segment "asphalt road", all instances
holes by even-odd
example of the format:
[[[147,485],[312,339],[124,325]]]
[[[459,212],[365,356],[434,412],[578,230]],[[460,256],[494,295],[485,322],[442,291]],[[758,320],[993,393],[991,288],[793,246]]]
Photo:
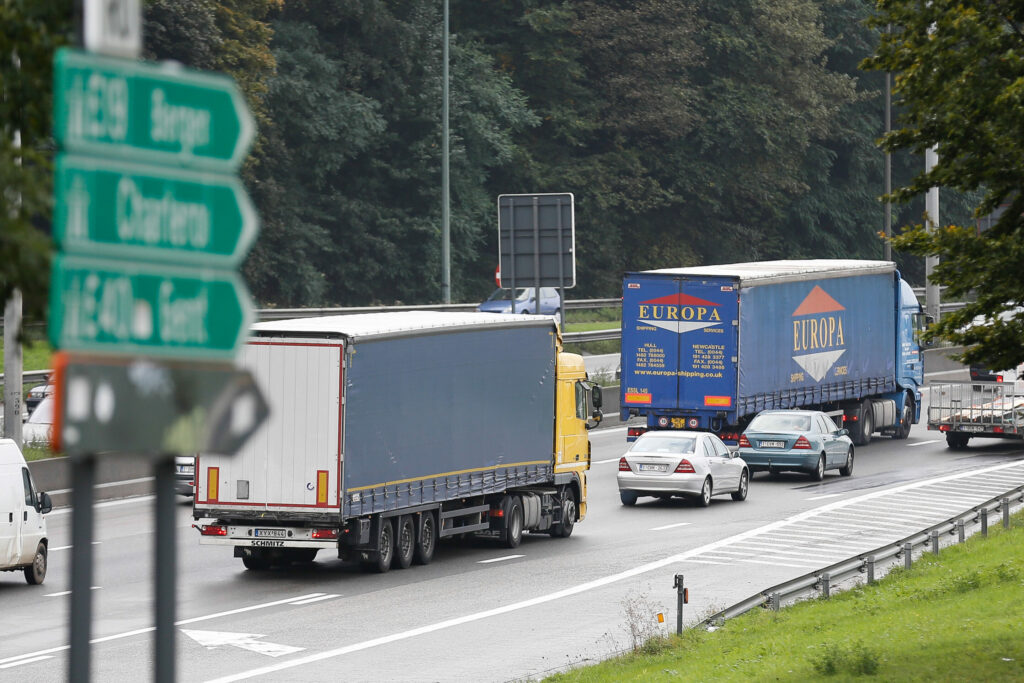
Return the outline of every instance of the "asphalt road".
[[[717,497],[706,510],[681,500],[644,499],[633,509],[619,505],[614,466],[625,447],[623,428],[594,432],[588,517],[568,540],[529,535],[514,552],[482,539],[441,545],[433,564],[374,576],[322,555],[312,568],[248,573],[227,548],[199,545],[187,503],[178,507],[178,681],[264,680],[269,681],[500,681],[528,679],[565,666],[598,659],[631,646],[631,628],[651,631],[657,611],[665,612],[665,629],[675,624],[673,575],[683,574],[691,596],[684,615],[689,623],[772,585],[906,535],[1024,483],[1024,452],[1019,443],[975,439],[966,451],[949,451],[938,435],[916,425],[908,442],[881,437],[857,451],[854,475],[846,479],[831,471],[820,484],[798,475],[755,476],[746,502]],[[153,681],[152,586],[153,500],[145,497],[104,503],[98,508],[93,633],[93,681]],[[0,680],[62,681],[67,679],[70,512],[61,509],[50,515],[51,550],[49,574],[44,586],[27,587],[20,574],[0,574]]]

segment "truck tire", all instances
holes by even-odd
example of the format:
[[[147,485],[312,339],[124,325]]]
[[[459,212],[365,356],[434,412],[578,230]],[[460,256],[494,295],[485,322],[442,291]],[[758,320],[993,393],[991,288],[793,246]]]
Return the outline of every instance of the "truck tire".
[[[416,543],[413,561],[418,564],[425,565],[430,563],[434,555],[437,541],[437,536],[436,519],[432,511],[428,511],[421,514],[416,535]]]
[[[412,562],[415,550],[416,535],[412,518],[408,515],[403,515],[394,519],[395,533],[395,549],[392,562],[394,568],[399,569],[408,568]]]
[[[246,555],[242,557],[243,566],[248,570],[253,571],[263,571],[270,568],[270,561],[264,556],[254,551],[252,555]]]
[[[578,512],[578,509],[575,492],[572,487],[566,486],[563,491],[560,502],[561,514],[561,521],[553,526],[548,533],[553,537],[568,538],[572,534]]]
[[[366,563],[367,568],[379,573],[386,573],[391,567],[393,557],[395,549],[395,534],[394,527],[390,520],[382,519],[378,519],[377,554],[376,559]]]
[[[303,548],[299,549],[294,549],[287,552],[286,559],[291,562],[301,564],[308,564],[314,562],[314,561],[319,549],[313,548]]]
[[[905,399],[903,411],[902,411],[900,424],[896,429],[893,436],[893,439],[904,440],[909,437],[914,417],[915,409],[914,399],[909,396]]]
[[[857,445],[862,446],[870,443],[874,429],[874,416],[871,401],[865,401],[860,412],[859,429],[859,437]]]
[[[811,477],[813,481],[821,481],[824,479],[825,467],[825,455],[823,452],[819,457],[815,469],[811,473]]]
[[[503,541],[506,548],[513,549],[518,547],[521,543],[523,532],[524,515],[520,498],[516,496],[513,496],[508,499],[504,515],[505,523],[505,528],[503,534]]]
[[[24,575],[27,583],[31,585],[38,585],[42,584],[45,578],[47,567],[47,549],[45,544],[41,542],[38,545],[31,565],[24,568]]]
[[[957,433],[947,433],[946,438],[948,448],[958,450],[966,448],[968,442],[970,438],[968,435]]]

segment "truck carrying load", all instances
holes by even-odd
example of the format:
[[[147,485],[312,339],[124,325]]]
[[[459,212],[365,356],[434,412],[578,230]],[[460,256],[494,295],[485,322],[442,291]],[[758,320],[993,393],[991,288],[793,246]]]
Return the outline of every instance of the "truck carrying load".
[[[483,532],[500,538],[509,547],[517,546],[525,529],[567,537],[586,512],[586,472],[589,467],[588,402],[599,420],[600,392],[587,381],[582,357],[562,352],[558,328],[552,317],[480,313],[399,312],[313,318],[258,323],[240,355],[240,364],[254,374],[272,410],[269,418],[235,456],[198,455],[194,508],[202,543],[230,545],[250,570],[311,559],[323,548],[381,571],[431,561],[438,538]]]
[[[849,430],[856,444],[867,444],[875,430],[905,439],[920,416],[920,387],[923,382],[923,359],[915,334],[925,322],[915,295],[891,262],[850,260],[784,260],[645,271],[626,273],[623,283],[621,417],[645,416],[647,426],[631,429],[633,435],[645,429],[699,429],[713,431],[728,442],[734,442],[752,417],[764,409],[811,408],[826,411]]]
[[[927,428],[944,432],[949,449],[964,449],[972,437],[1011,439],[1024,439],[1024,383],[1011,382],[955,383],[935,383],[930,386]]]

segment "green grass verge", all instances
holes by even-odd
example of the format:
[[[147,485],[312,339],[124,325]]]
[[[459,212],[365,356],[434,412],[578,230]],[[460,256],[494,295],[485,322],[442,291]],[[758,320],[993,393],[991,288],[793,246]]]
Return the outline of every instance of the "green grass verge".
[[[729,621],[713,633],[695,629],[678,636],[651,639],[631,654],[544,679],[551,682],[684,681],[845,681],[865,677],[889,681],[1024,681],[1024,515],[1016,514],[1010,531],[991,527],[988,539],[977,534],[964,544],[946,548],[938,556],[924,555],[910,570],[896,569],[874,586],[863,586],[833,595],[831,600],[817,599],[800,603],[779,612],[755,611]]]

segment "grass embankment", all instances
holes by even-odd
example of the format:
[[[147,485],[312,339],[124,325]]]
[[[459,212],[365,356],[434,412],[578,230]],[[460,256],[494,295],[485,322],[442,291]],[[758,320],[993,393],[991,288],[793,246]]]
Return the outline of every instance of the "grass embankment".
[[[729,621],[714,632],[693,629],[679,637],[655,638],[633,653],[596,665],[553,676],[544,680],[560,683],[572,681],[598,682],[679,680],[684,681],[848,680],[865,677],[888,681],[1024,681],[1024,515],[1016,514],[1011,529],[991,528],[988,539],[977,534],[964,544],[943,549],[938,557],[929,554],[915,562],[911,570],[896,569],[874,586],[863,586],[822,599],[803,602],[778,612],[756,611]]]
[[[571,309],[566,311],[566,322],[564,332],[580,332],[621,328],[621,310],[618,306],[599,309]],[[576,353],[601,354],[616,353],[620,352],[620,343],[617,339],[609,341],[588,342],[580,344],[571,344],[569,350]]]

